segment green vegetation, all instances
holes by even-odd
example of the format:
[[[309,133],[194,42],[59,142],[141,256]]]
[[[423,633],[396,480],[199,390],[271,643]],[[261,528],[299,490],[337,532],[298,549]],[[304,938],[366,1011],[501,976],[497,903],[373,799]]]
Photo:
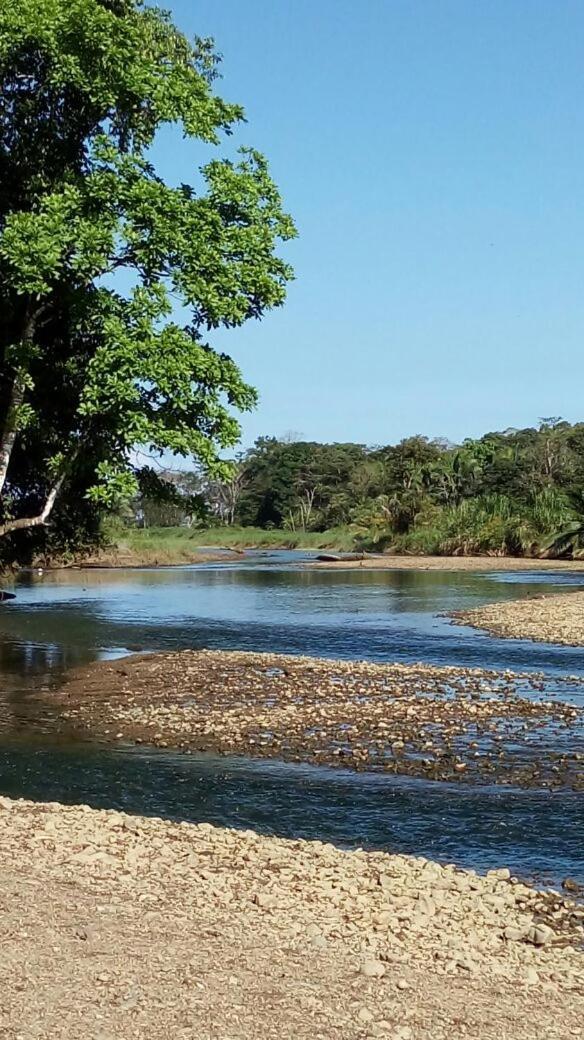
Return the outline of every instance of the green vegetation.
[[[228,482],[209,481],[194,474],[175,475],[177,497],[171,522],[203,525],[202,540],[222,544],[278,544],[445,555],[472,554],[535,556],[576,556],[584,553],[584,424],[571,425],[558,419],[545,419],[535,428],[494,433],[457,445],[416,436],[386,447],[370,448],[355,444],[323,444],[262,438],[239,461]],[[151,507],[146,496],[135,502],[136,516],[148,526]],[[258,541],[257,528],[273,541]],[[158,512],[156,523],[165,523]]]
[[[237,327],[283,302],[291,270],[275,250],[295,233],[261,154],[244,148],[234,162],[210,151],[244,119],[241,107],[222,100],[214,91],[218,60],[210,40],[186,40],[167,15],[136,0],[3,0],[0,10],[0,534],[4,559],[22,559],[39,548],[73,546],[96,538],[101,512],[140,492],[159,499],[176,495],[149,463],[163,452],[197,459],[210,478],[226,480],[230,471],[221,454],[239,441],[239,426],[231,411],[251,409],[257,397],[228,355],[216,352],[206,338],[213,329]],[[206,163],[194,174],[197,186],[165,184],[149,161],[150,149],[159,129],[171,127],[200,143]],[[136,447],[146,452],[147,465],[136,465]],[[53,536],[48,543],[42,528],[54,519]]]
[[[114,512],[126,521],[125,541],[163,539],[163,533],[134,534],[130,528],[186,528],[173,535],[177,544],[212,541],[226,545],[289,545],[448,554],[463,553],[576,555],[584,551],[584,427],[548,418],[536,429],[504,431],[457,445],[417,436],[383,447],[261,439],[232,465],[224,460],[241,433],[233,411],[251,409],[257,397],[232,360],[207,341],[216,328],[235,328],[282,304],[292,271],[276,250],[295,233],[262,156],[249,148],[227,160],[213,150],[243,119],[242,109],[214,92],[219,63],[211,40],[186,40],[167,15],[136,0],[2,0],[0,20],[0,562],[74,553],[100,542],[104,514]],[[159,131],[170,126],[205,149],[195,185],[164,183],[149,160],[151,146]],[[187,475],[155,467],[157,458],[195,459],[195,471]]]
[[[223,526],[211,528],[182,528],[112,529],[108,541],[120,550],[140,556],[146,553],[162,553],[178,558],[185,554],[194,553],[200,548],[217,547],[238,550],[248,548],[289,548],[324,549],[351,551],[354,547],[354,534],[349,528],[340,528],[322,532],[294,532],[281,530],[234,526]]]

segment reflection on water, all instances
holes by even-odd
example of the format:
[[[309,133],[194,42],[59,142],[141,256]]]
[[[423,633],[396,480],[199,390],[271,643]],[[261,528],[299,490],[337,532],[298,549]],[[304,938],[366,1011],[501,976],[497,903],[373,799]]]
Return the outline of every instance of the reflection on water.
[[[26,576],[18,586],[18,600],[0,608],[0,642],[61,648],[64,667],[93,659],[113,649],[227,648],[299,653],[333,657],[425,662],[529,670],[578,672],[584,662],[583,650],[495,639],[469,629],[454,626],[440,613],[524,595],[536,595],[558,585],[584,583],[584,575],[555,573],[506,575],[445,572],[387,571],[383,572],[314,570],[291,564],[276,566],[264,562],[275,554],[259,555],[245,565],[225,564],[154,570],[98,571],[66,571]]]
[[[5,793],[37,799],[79,803],[196,822],[204,821],[288,837],[325,840],[349,847],[362,846],[415,854],[483,869],[504,864],[522,876],[543,878],[555,884],[567,875],[584,882],[581,836],[584,831],[584,799],[575,795],[493,789],[476,789],[297,766],[204,756],[183,756],[172,753],[90,747],[82,750],[75,746],[25,747],[14,744],[0,748],[0,789]]]
[[[51,572],[22,576],[17,585],[18,600],[0,606],[0,791],[16,795],[121,807],[137,812],[252,827],[260,830],[418,852],[481,867],[506,862],[525,873],[536,870],[582,877],[581,836],[584,830],[584,800],[581,795],[478,790],[397,782],[391,779],[231,760],[121,750],[55,741],[52,712],[29,695],[60,680],[66,670],[102,657],[134,650],[164,650],[189,647],[261,650],[333,657],[406,661],[543,671],[547,674],[546,695],[561,689],[554,676],[582,673],[584,650],[494,639],[472,630],[451,625],[441,612],[548,591],[555,586],[584,584],[584,574],[313,570],[297,565],[302,554],[260,553],[242,563],[152,570]]]

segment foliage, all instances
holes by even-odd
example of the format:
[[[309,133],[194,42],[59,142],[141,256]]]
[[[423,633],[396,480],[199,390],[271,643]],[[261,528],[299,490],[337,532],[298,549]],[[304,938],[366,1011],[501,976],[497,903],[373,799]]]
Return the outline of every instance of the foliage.
[[[241,108],[220,98],[213,89],[218,60],[210,40],[187,41],[167,15],[136,0],[3,0],[0,12],[0,228],[0,534],[45,523],[54,506],[74,492],[86,512],[112,506],[138,491],[144,476],[133,452],[140,445],[151,454],[194,455],[209,474],[226,479],[230,471],[220,453],[238,442],[239,428],[231,409],[251,409],[256,397],[229,356],[215,351],[206,338],[218,326],[233,328],[283,302],[291,270],[276,253],[277,244],[295,234],[263,157],[251,148],[242,150],[237,161],[214,157],[200,168],[200,187],[165,184],[149,160],[149,151],[159,129],[169,124],[207,146],[214,146],[244,118]],[[188,318],[182,323],[174,317],[177,303]]]
[[[258,527],[318,532],[350,525],[354,547],[417,553],[452,554],[573,555],[584,551],[584,425],[546,419],[536,428],[492,433],[459,445],[412,436],[396,445],[370,449],[358,444],[329,444],[261,438],[239,461],[240,492],[234,511],[235,522]]]

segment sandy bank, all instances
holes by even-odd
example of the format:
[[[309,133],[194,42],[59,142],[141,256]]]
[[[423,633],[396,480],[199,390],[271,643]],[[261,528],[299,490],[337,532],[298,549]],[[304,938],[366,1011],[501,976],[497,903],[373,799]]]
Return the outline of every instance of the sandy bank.
[[[567,703],[537,699],[542,686],[541,676],[518,676],[475,669],[437,668],[424,665],[389,665],[240,652],[185,651],[132,657],[79,669],[51,699],[62,706],[61,715],[68,723],[108,738],[191,750],[253,755],[371,770],[432,779],[558,787],[566,785],[584,790],[584,711]],[[564,752],[556,751],[558,736],[563,738]]]
[[[447,571],[580,571],[584,572],[584,560],[553,560],[549,559],[485,556],[474,557],[468,556],[401,556],[388,554],[377,556],[369,556],[359,560],[315,562],[307,565],[320,568],[381,570],[388,569],[442,570]]]
[[[138,550],[119,548],[102,551],[80,559],[74,566],[81,568],[126,568],[191,565],[222,561],[230,561],[240,559],[241,553],[236,550],[222,549],[203,551],[198,548],[191,549],[182,546],[167,548],[161,546],[154,548],[146,548]]]
[[[511,638],[527,639],[574,646],[584,646],[584,590],[567,593],[536,596],[504,603],[491,604],[468,611],[455,612],[451,616],[459,623],[483,629],[494,635]]]
[[[321,843],[294,842],[209,827],[178,824],[83,808],[0,800],[2,983],[0,998],[0,1033],[4,1040],[167,1040],[261,1040],[289,1037],[347,1040],[386,1037],[392,1040],[487,1040],[580,1037],[584,1010],[583,909],[557,895],[538,893],[509,879],[505,870],[485,877],[419,859],[375,853],[345,852]]]

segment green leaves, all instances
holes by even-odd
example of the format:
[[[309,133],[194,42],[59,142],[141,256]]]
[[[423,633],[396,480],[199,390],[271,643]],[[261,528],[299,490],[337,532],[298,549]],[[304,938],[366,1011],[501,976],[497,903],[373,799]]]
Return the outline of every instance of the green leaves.
[[[237,442],[240,428],[230,409],[251,409],[257,397],[232,360],[205,341],[210,330],[240,325],[283,303],[292,268],[276,254],[278,245],[296,234],[264,159],[253,149],[242,149],[236,162],[218,156],[202,168],[202,188],[166,185],[145,155],[160,126],[174,123],[185,135],[213,145],[243,117],[242,109],[219,98],[212,89],[218,62],[211,40],[186,40],[166,14],[134,0],[4,0],[0,14],[0,295],[4,325],[0,327],[0,434],[5,393],[18,368],[27,392],[22,411],[26,453],[42,468],[36,474],[20,455],[10,477],[24,501],[29,487],[42,494],[52,458],[82,448],[76,471],[83,471],[89,500],[107,506],[134,489],[133,449],[194,456],[212,473],[224,472],[219,453]],[[186,316],[180,322],[172,316],[177,305]]]
[[[218,143],[218,132],[228,130],[244,116],[241,107],[227,103],[212,93],[210,80],[217,61],[208,41],[188,41],[172,23],[167,14],[130,0],[107,3],[96,0],[3,0],[0,25],[0,72],[8,73],[17,66],[22,66],[26,55],[39,55],[42,60],[35,70],[43,79],[30,84],[32,92],[40,88],[55,99],[72,93],[90,114],[94,112],[103,125],[107,118],[111,136],[122,148],[143,149],[151,143],[158,128],[165,123],[181,123],[186,134],[211,143]]]

